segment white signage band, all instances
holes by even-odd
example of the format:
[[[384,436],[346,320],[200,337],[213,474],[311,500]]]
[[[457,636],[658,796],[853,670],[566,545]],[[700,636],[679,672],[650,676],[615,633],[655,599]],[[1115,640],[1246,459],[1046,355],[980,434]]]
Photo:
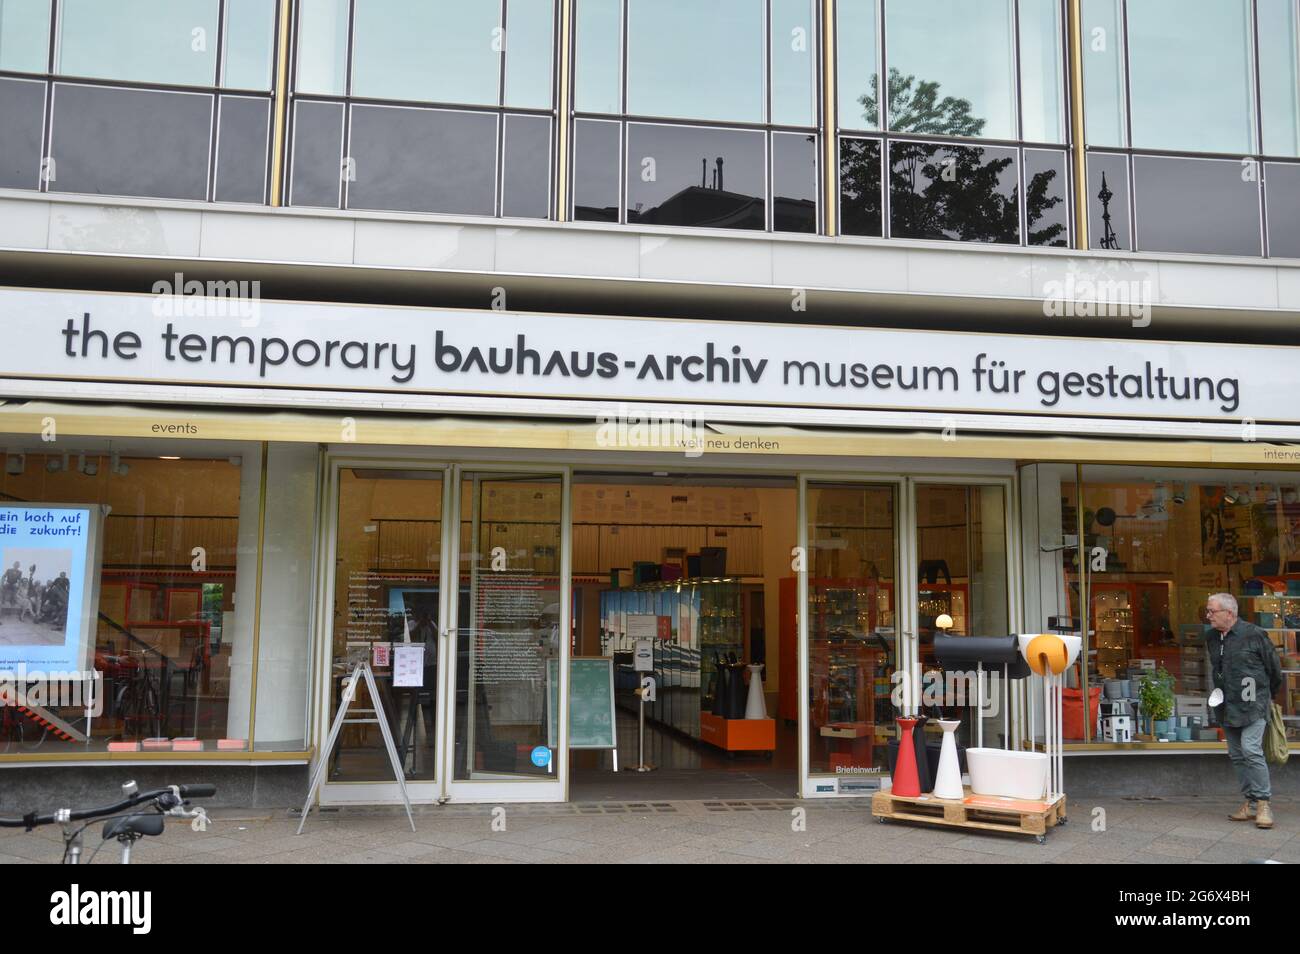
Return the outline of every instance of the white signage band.
[[[1300,407],[1292,398],[1300,349],[1287,347],[1026,336],[687,320],[624,318],[211,298],[0,289],[0,319],[8,332],[0,360],[0,376],[11,378],[442,394],[898,410],[1096,415],[1157,419],[1298,422]]]

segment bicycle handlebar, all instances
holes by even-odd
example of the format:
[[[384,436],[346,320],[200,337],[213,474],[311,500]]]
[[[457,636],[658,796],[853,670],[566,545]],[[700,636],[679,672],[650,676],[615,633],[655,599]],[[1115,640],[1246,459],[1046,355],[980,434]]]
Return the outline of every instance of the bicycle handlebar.
[[[29,831],[41,825],[84,820],[115,814],[146,802],[157,800],[168,800],[168,808],[177,807],[169,802],[179,794],[180,799],[210,797],[215,795],[215,786],[207,784],[172,786],[138,794],[112,805],[80,810],[67,810],[45,815],[30,813],[20,818],[0,818],[0,828],[24,827]]]

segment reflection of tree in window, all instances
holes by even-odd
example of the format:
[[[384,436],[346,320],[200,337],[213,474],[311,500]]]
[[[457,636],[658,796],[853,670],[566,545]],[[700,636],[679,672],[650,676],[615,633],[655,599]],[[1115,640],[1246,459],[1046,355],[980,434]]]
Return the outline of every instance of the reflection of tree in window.
[[[890,144],[891,233],[899,237],[1014,243],[1019,241],[1019,182],[1002,189],[1003,174],[1015,171],[1015,153],[1009,148],[945,145],[903,142]],[[984,130],[986,119],[972,115],[970,100],[942,95],[939,82],[925,81],[891,68],[888,81],[889,127],[893,133],[975,137]],[[845,206],[846,230],[854,234],[880,234],[848,228],[850,220],[862,219],[861,225],[870,230],[873,208],[869,196],[879,193],[878,153],[860,141],[841,152],[841,184],[845,196],[858,198]],[[1064,201],[1053,185],[1058,171],[1048,168],[1032,175],[1028,187],[1027,220],[1031,245],[1064,245],[1066,226],[1059,222],[1041,223],[1046,213]],[[878,80],[873,76],[868,90],[857,99],[870,126],[879,113]]]

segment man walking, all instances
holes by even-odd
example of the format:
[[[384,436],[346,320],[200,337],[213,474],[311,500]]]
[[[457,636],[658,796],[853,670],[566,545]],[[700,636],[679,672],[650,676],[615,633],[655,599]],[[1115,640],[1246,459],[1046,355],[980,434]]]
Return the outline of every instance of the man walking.
[[[1274,823],[1270,803],[1271,789],[1269,771],[1262,748],[1272,696],[1280,689],[1283,680],[1277,654],[1267,634],[1257,626],[1239,619],[1237,600],[1231,594],[1219,593],[1207,598],[1206,615],[1210,628],[1206,636],[1214,687],[1222,693],[1221,703],[1213,708],[1226,737],[1229,755],[1237,774],[1245,802],[1230,818],[1236,821],[1255,820],[1257,827],[1264,829],[1272,828]]]

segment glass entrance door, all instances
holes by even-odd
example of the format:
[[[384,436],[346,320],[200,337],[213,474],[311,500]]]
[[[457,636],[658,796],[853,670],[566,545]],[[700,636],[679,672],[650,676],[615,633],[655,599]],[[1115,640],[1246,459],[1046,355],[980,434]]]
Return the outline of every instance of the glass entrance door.
[[[804,555],[800,601],[805,619],[801,677],[803,756],[803,796],[857,794],[876,788],[888,772],[888,743],[893,737],[894,712],[891,697],[897,673],[908,665],[905,618],[911,609],[898,603],[907,590],[901,579],[900,538],[902,483],[809,479],[803,482],[800,552]]]
[[[449,602],[455,639],[446,688],[452,737],[445,751],[449,796],[454,799],[529,801],[563,801],[567,776],[567,720],[562,717],[567,691],[569,645],[561,635],[569,632],[568,473],[456,471],[459,530],[456,599]]]
[[[361,659],[370,661],[379,698],[371,698],[363,683],[332,750],[321,803],[330,804],[397,802],[400,797],[379,726],[370,720],[384,718],[393,737],[410,796],[415,801],[436,801],[442,794],[439,766],[445,719],[442,710],[446,665],[441,656],[447,609],[445,577],[448,519],[447,469],[393,466],[390,462],[336,461],[331,469],[333,507],[327,540],[322,606],[331,607],[325,680],[320,697],[318,744],[323,745],[340,703],[344,682]]]

